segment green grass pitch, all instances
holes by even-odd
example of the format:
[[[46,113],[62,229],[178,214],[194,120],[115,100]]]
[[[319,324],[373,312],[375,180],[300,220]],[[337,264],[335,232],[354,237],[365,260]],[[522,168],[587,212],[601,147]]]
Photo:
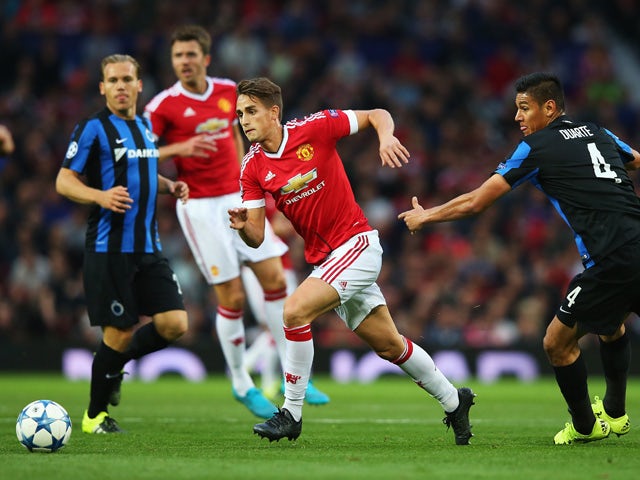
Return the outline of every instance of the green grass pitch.
[[[509,379],[490,384],[468,383],[478,395],[471,413],[474,435],[471,446],[455,446],[452,432],[441,423],[443,413],[438,403],[404,377],[386,376],[370,384],[338,384],[326,377],[316,377],[316,385],[331,396],[331,404],[317,407],[305,406],[302,436],[296,441],[270,442],[251,433],[253,424],[259,421],[232,398],[228,381],[217,375],[195,384],[170,375],[152,383],[131,380],[123,385],[122,404],[110,411],[128,433],[121,435],[89,435],[81,433],[80,420],[88,398],[88,382],[69,382],[58,375],[0,375],[0,470],[2,479],[97,479],[101,480],[172,479],[388,479],[517,479],[608,480],[640,478],[640,410],[640,378],[631,379],[628,389],[628,411],[633,425],[630,434],[619,438],[614,435],[600,442],[569,446],[553,446],[553,436],[569,418],[553,378],[525,384]],[[74,425],[69,445],[54,454],[30,453],[15,438],[15,420],[23,405],[40,398],[54,399],[68,410]],[[590,394],[602,396],[604,383],[600,377],[590,379]]]

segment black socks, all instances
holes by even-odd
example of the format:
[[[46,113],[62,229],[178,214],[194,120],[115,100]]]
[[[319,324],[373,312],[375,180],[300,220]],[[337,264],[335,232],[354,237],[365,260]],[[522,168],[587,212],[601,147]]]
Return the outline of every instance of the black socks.
[[[90,393],[90,402],[88,410],[88,417],[93,418],[101,412],[107,410],[110,395],[116,381],[119,381],[122,368],[129,359],[124,354],[116,351],[109,347],[102,341],[93,359]]]
[[[585,363],[581,355],[580,355],[573,364],[559,367],[553,367],[557,383],[568,406],[573,422],[574,427],[579,433],[587,435],[591,433],[595,420],[588,393],[587,380],[587,371]]]
[[[631,357],[631,349],[629,339],[626,333],[623,336],[612,342],[606,343],[600,340],[600,354],[606,382],[606,391],[603,399],[603,403],[605,411],[610,417],[617,418],[623,416],[626,412],[625,402],[626,396],[626,387],[629,368]]]

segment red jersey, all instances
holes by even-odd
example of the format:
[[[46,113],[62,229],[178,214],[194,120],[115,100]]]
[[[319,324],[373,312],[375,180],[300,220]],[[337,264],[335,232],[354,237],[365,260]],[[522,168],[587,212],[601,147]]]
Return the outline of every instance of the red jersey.
[[[239,191],[239,173],[238,154],[235,141],[233,125],[237,123],[237,117],[235,112],[236,100],[235,82],[227,79],[207,77],[208,89],[202,94],[195,94],[186,90],[179,82],[156,95],[145,108],[145,115],[150,119],[153,132],[167,144],[183,141],[201,133],[209,133],[216,142],[217,152],[209,152],[209,157],[174,157],[178,179],[186,182],[189,186],[191,198],[215,197]]]
[[[279,210],[287,217],[304,240],[306,261],[314,265],[319,264],[332,251],[358,233],[372,229],[361,208],[356,202],[341,159],[336,149],[336,143],[341,138],[357,132],[357,121],[353,111],[325,110],[298,120],[289,121],[284,125],[282,143],[276,153],[265,152],[259,144],[253,144],[244,158],[241,171],[241,189],[244,205],[248,208],[265,207],[265,192],[271,193]]]

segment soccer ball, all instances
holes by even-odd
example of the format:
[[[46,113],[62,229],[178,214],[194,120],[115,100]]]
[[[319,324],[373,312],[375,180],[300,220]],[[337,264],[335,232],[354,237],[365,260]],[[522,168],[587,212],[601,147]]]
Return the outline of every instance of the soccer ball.
[[[37,400],[24,407],[16,420],[16,434],[20,443],[31,452],[55,452],[66,445],[71,435],[72,425],[70,418],[66,410],[56,402],[49,400]]]

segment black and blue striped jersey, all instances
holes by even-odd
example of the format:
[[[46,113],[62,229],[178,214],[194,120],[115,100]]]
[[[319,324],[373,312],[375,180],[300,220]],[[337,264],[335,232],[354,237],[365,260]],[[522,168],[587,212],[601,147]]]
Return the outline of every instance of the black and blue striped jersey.
[[[161,251],[156,215],[156,208],[158,189],[158,148],[148,120],[138,114],[133,120],[123,120],[106,108],[76,125],[62,166],[85,176],[87,185],[100,190],[107,190],[115,186],[125,186],[134,202],[123,215],[95,205],[90,209],[85,246],[87,251],[109,253],[149,253]]]
[[[640,200],[634,191],[633,184],[623,164],[634,159],[631,148],[609,131],[592,123],[575,122],[564,114],[544,128],[523,138],[511,154],[494,172],[502,176],[514,188],[526,181],[530,182],[545,194],[560,215],[573,231],[576,244],[584,266],[588,269],[608,254],[626,244],[640,240]]]

